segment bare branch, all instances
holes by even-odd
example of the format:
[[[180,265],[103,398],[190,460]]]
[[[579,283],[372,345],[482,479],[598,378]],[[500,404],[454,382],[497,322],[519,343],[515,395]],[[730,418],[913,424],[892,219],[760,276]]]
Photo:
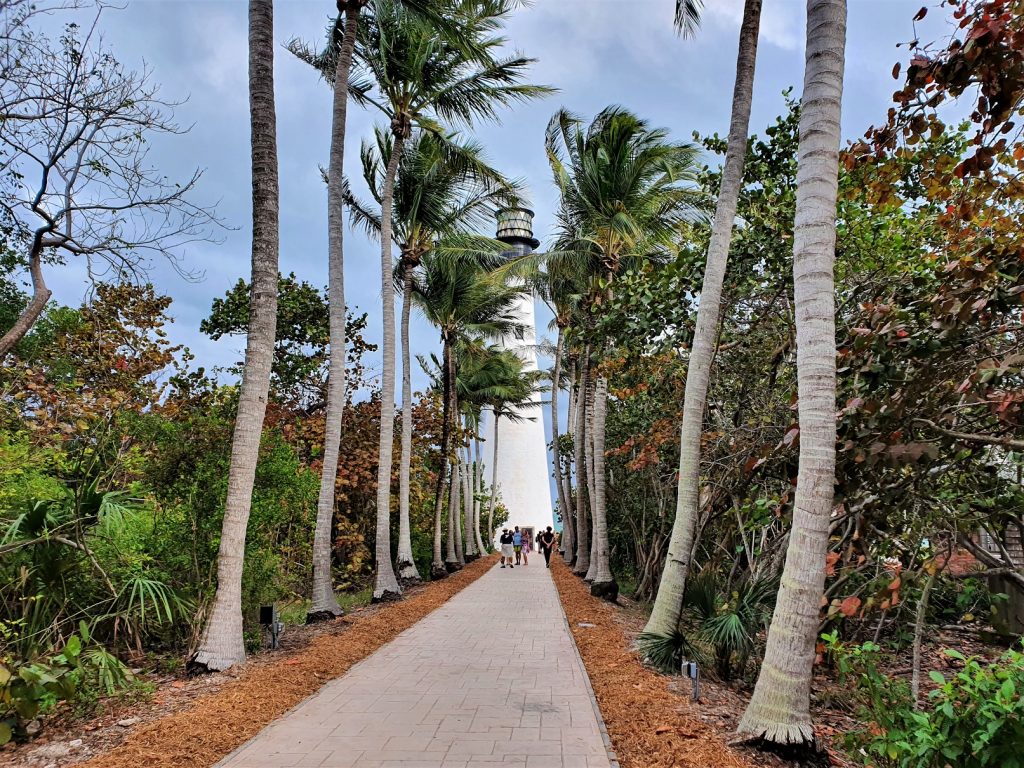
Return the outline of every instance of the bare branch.
[[[223,226],[212,209],[193,202],[192,196],[203,174],[198,169],[187,179],[175,181],[162,174],[147,158],[153,135],[185,133],[172,117],[178,103],[163,98],[148,69],[128,71],[114,57],[101,38],[98,24],[106,6],[101,2],[89,4],[94,10],[88,24],[69,23],[56,42],[31,27],[30,20],[39,13],[68,12],[86,6],[85,0],[57,0],[43,7],[18,0],[0,0],[0,219],[13,234],[3,246],[24,253],[22,264],[31,272],[34,296],[18,321],[0,340],[1,359],[34,324],[49,298],[41,272],[43,264],[62,263],[69,258],[85,258],[90,269],[143,280],[153,259],[164,258],[186,279],[194,276],[182,266],[180,250],[193,242],[213,240],[215,231]]]

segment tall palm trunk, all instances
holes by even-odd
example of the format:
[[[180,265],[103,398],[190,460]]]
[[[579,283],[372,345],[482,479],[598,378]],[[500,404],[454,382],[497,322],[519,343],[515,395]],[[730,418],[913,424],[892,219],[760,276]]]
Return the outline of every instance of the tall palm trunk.
[[[592,566],[594,570],[590,594],[615,602],[618,595],[618,586],[611,571],[607,522],[605,453],[605,435],[608,391],[607,380],[603,375],[597,377],[595,387],[593,441],[593,462],[595,478],[595,497],[593,521],[593,532],[594,546]]]
[[[414,265],[407,261],[403,263],[402,285],[403,289],[400,334],[402,365],[402,390],[401,439],[399,477],[399,539],[395,567],[399,580],[404,584],[419,582],[421,578],[414,562],[411,541],[410,510],[410,483],[412,440],[412,397],[409,328],[412,299],[412,290]]]
[[[495,532],[493,520],[496,501],[499,489],[497,483],[498,459],[498,445],[500,414],[500,410],[496,409],[493,412],[493,439],[491,476],[491,480],[489,498],[488,519],[487,536],[489,542],[493,542]]]
[[[798,409],[800,428],[799,470],[790,541],[764,657],[754,694],[740,723],[739,732],[774,743],[812,743],[813,737],[809,700],[819,607],[824,585],[829,522],[834,500],[836,425],[835,400],[836,368],[834,270],[836,232],[835,227],[842,91],[846,27],[846,0],[808,0],[804,93],[801,108],[794,238],[794,289],[797,343]]]
[[[475,527],[473,513],[473,489],[470,477],[471,463],[470,449],[467,444],[462,463],[462,475],[461,479],[463,512],[464,538],[464,556],[467,561],[475,559],[479,556],[474,533]]]
[[[563,492],[567,502],[568,517],[563,523],[562,545],[564,550],[563,556],[566,563],[574,566],[576,559],[576,541],[578,500],[574,499],[572,495],[572,479],[575,468],[575,462],[570,459],[566,472],[562,475]],[[569,402],[567,417],[567,429],[575,442],[575,417],[577,397],[575,395],[577,384],[577,367],[574,363],[571,371],[569,387],[567,391]]]
[[[594,463],[595,451],[595,439],[594,416],[596,397],[596,386],[598,378],[595,371],[591,371],[585,397],[585,416],[586,420],[585,435],[585,461],[587,469],[588,508],[590,512],[590,539],[589,566],[584,576],[584,581],[592,582],[596,574],[597,562],[597,476]]]
[[[357,28],[360,5],[354,4],[346,6],[345,29],[336,67],[334,82],[332,126],[327,184],[328,220],[328,278],[330,357],[323,456],[312,557],[313,561],[312,599],[306,621],[339,616],[342,612],[334,593],[331,566],[331,556],[336,483],[344,404],[346,399],[346,310],[344,290],[343,222],[344,156],[349,76]]]
[[[390,541],[390,507],[394,428],[395,392],[395,325],[392,252],[392,217],[395,180],[404,142],[403,134],[396,131],[382,189],[381,216],[381,281],[383,320],[381,418],[378,459],[376,506],[377,515],[376,536],[376,574],[373,595],[373,601],[396,599],[402,594],[392,565]]]
[[[573,572],[582,576],[589,570],[590,560],[591,539],[589,513],[589,484],[586,460],[585,444],[587,439],[586,420],[586,392],[588,385],[588,350],[585,350],[580,365],[580,374],[577,386],[574,440],[574,455],[576,470],[576,511],[577,515],[576,546],[576,564]]]
[[[445,566],[451,572],[459,570],[464,564],[462,552],[459,518],[460,500],[460,474],[457,454],[451,459],[450,468],[450,480],[448,498],[448,536]]]
[[[447,333],[442,331],[442,340],[442,427],[440,451],[441,462],[435,488],[433,559],[431,567],[431,580],[443,579],[447,574],[444,557],[442,553],[442,517],[445,489],[449,464],[450,423],[449,419],[450,393],[455,383],[451,381],[449,360],[452,354],[451,345]]]
[[[480,495],[482,483],[481,446],[478,432],[474,437],[474,459],[472,471],[473,484],[472,499],[474,519],[474,533],[479,554],[483,556],[487,553],[488,549],[481,534],[481,512]]]
[[[252,283],[246,355],[233,438],[224,515],[218,557],[218,585],[213,607],[193,664],[212,670],[222,670],[245,660],[241,598],[241,591],[246,532],[268,394],[276,331],[279,237],[279,196],[273,64],[273,0],[249,0],[249,80],[253,214],[252,263]]]
[[[563,530],[567,531],[571,529],[572,516],[568,504],[563,475],[559,443],[559,397],[564,339],[564,328],[559,322],[552,376],[551,403],[552,449],[556,488],[558,496],[558,506],[563,522]]]
[[[465,562],[463,556],[463,548],[461,538],[461,527],[459,523],[459,490],[460,484],[458,450],[451,451],[451,460],[449,496],[448,543],[445,566],[450,572],[461,569]],[[446,363],[448,367],[448,376],[451,383],[449,394],[448,419],[451,424],[450,431],[454,433],[458,418],[459,409],[456,386],[457,376],[454,354],[449,354]]]
[[[721,313],[722,290],[745,164],[762,1],[746,0],[740,34],[728,143],[713,227],[710,239],[694,337],[688,364],[680,442],[680,458],[676,514],[664,568],[651,616],[644,632],[665,636],[672,634],[679,622],[694,542],[699,503],[700,446],[707,397]]]

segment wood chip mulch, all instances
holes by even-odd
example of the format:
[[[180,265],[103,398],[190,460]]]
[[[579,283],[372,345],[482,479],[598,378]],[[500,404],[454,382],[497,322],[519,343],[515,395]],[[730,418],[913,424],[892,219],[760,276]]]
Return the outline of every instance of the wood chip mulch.
[[[617,757],[624,768],[752,768],[753,764],[725,744],[723,734],[712,729],[693,712],[688,701],[670,690],[669,679],[644,667],[630,647],[625,634],[616,620],[617,607],[590,595],[588,585],[570,572],[561,560],[555,559],[551,570],[572,632],[590,679]]]
[[[86,768],[192,768],[213,765],[282,714],[416,623],[487,572],[497,557],[489,556],[476,561],[444,580],[427,585],[405,599],[363,616],[347,617],[348,626],[342,633],[317,636],[305,649],[274,664],[243,671],[238,679],[226,684],[216,692],[198,699],[187,709],[161,718],[136,729],[116,748],[79,765]]]

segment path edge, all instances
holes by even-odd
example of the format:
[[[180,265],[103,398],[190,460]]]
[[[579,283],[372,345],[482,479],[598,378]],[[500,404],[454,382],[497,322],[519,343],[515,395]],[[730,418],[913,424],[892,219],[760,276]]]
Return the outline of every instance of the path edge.
[[[604,744],[611,768],[621,768],[596,697],[587,668],[578,647],[562,601],[562,596],[557,583],[549,572],[549,577],[555,590],[564,627],[571,640],[573,652],[583,674],[586,689],[595,714],[602,740]]]

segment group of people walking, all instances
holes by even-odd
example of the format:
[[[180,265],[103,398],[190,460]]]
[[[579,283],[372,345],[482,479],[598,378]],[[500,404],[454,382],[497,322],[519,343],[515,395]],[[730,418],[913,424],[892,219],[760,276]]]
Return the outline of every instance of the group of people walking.
[[[507,528],[503,530],[499,540],[501,547],[501,568],[513,568],[517,565],[528,566],[528,556],[533,550],[533,538],[531,533],[522,531],[516,525],[513,530]],[[550,568],[550,557],[555,545],[556,536],[551,526],[548,526],[545,531],[538,535],[536,541],[537,547],[544,556],[546,567]]]

